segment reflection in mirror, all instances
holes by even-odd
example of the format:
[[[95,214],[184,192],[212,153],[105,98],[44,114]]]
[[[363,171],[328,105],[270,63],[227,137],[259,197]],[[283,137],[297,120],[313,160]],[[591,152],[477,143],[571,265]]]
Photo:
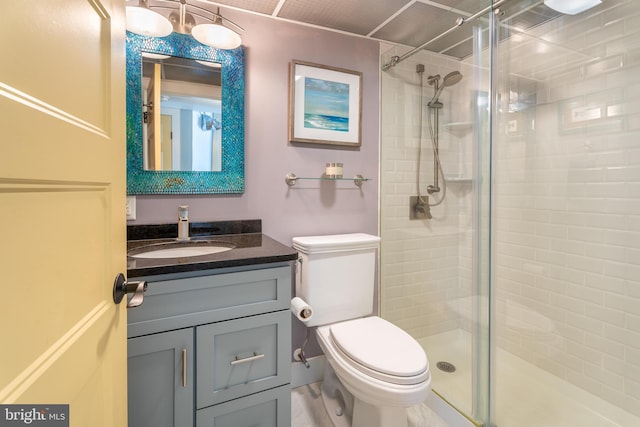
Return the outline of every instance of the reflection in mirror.
[[[143,136],[145,143],[143,149],[145,170],[202,171],[221,171],[221,136],[222,132],[221,107],[221,64],[142,52],[142,73],[143,101],[146,111],[144,115]],[[160,109],[154,107],[160,104]]]
[[[127,194],[235,194],[244,192],[244,50],[242,46],[231,50],[221,50],[202,45],[189,35],[176,33],[160,38],[142,36],[127,32],[126,46],[127,56]],[[162,130],[154,131],[143,120],[144,115],[150,116],[147,104],[161,105],[160,112],[164,108],[161,101],[164,92],[161,80],[154,83],[161,88],[152,95],[147,94],[148,88],[143,90],[143,53],[158,55],[165,59],[155,61],[153,65],[171,61],[179,62],[187,58],[191,68],[195,67],[194,62],[221,64],[219,68],[213,67],[213,72],[219,74],[218,80],[220,84],[219,108],[174,106],[178,110],[196,111],[191,115],[197,117],[197,126],[185,126],[204,134],[203,128],[220,139],[216,156],[213,143],[206,155],[194,157],[183,154],[182,137],[180,143],[180,153],[176,154],[178,149],[172,145],[171,149],[165,149],[171,158],[158,157],[154,154],[151,161],[149,138]],[[206,157],[211,166],[192,166]],[[191,170],[182,165],[183,159],[191,158]],[[158,64],[160,78],[163,72],[168,76],[168,68]],[[180,123],[181,129],[178,133],[172,122],[172,134],[181,133],[184,126]],[[171,99],[179,91],[165,96]],[[163,163],[175,169],[164,168]],[[206,96],[210,103],[212,96]],[[156,149],[155,141],[151,146]],[[157,151],[162,154],[162,147]]]

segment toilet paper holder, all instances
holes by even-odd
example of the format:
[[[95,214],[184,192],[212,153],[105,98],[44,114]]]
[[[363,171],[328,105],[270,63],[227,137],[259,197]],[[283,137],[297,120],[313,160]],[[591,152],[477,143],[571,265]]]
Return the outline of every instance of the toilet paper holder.
[[[312,307],[307,304],[304,300],[299,297],[294,297],[291,301],[291,308],[290,306],[292,312],[301,322],[306,323],[311,319],[313,315],[313,311]]]
[[[133,294],[133,297],[127,302],[127,308],[136,307],[142,304],[144,297],[144,293],[147,289],[147,283],[144,281],[127,281],[123,273],[119,273],[115,279],[113,289],[113,299],[115,304],[120,304],[126,294]]]

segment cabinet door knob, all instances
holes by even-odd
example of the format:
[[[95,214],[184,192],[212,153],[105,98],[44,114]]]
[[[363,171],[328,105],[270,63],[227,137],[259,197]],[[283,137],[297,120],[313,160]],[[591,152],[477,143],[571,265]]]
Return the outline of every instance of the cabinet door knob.
[[[115,304],[119,304],[123,299],[126,294],[133,294],[133,297],[127,302],[127,308],[136,307],[142,304],[144,296],[144,293],[147,289],[147,285],[145,281],[133,281],[127,282],[123,273],[119,273],[116,277],[113,288],[113,299]]]

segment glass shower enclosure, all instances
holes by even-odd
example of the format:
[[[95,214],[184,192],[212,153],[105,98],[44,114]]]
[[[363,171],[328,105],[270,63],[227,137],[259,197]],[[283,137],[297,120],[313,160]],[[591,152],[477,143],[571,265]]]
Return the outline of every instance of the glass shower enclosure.
[[[576,15],[553,9],[554,2],[538,0],[486,1],[487,10],[455,31],[465,31],[465,44],[440,53],[422,49],[382,72],[380,314],[407,331],[422,344],[429,358],[434,393],[478,425],[517,426],[640,426],[640,2],[633,0],[606,0]],[[388,64],[408,50],[395,46],[382,54],[381,63]]]

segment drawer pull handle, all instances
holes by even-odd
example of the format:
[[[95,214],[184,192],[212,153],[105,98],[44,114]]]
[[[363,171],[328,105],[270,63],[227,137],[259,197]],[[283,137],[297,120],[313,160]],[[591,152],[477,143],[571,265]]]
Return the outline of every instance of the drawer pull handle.
[[[254,352],[253,355],[245,358],[241,358],[241,359],[236,356],[235,359],[230,361],[230,365],[235,365],[243,363],[252,362],[263,358],[266,356],[263,354],[258,354]]]
[[[182,352],[182,387],[187,387],[187,349],[183,349]]]

